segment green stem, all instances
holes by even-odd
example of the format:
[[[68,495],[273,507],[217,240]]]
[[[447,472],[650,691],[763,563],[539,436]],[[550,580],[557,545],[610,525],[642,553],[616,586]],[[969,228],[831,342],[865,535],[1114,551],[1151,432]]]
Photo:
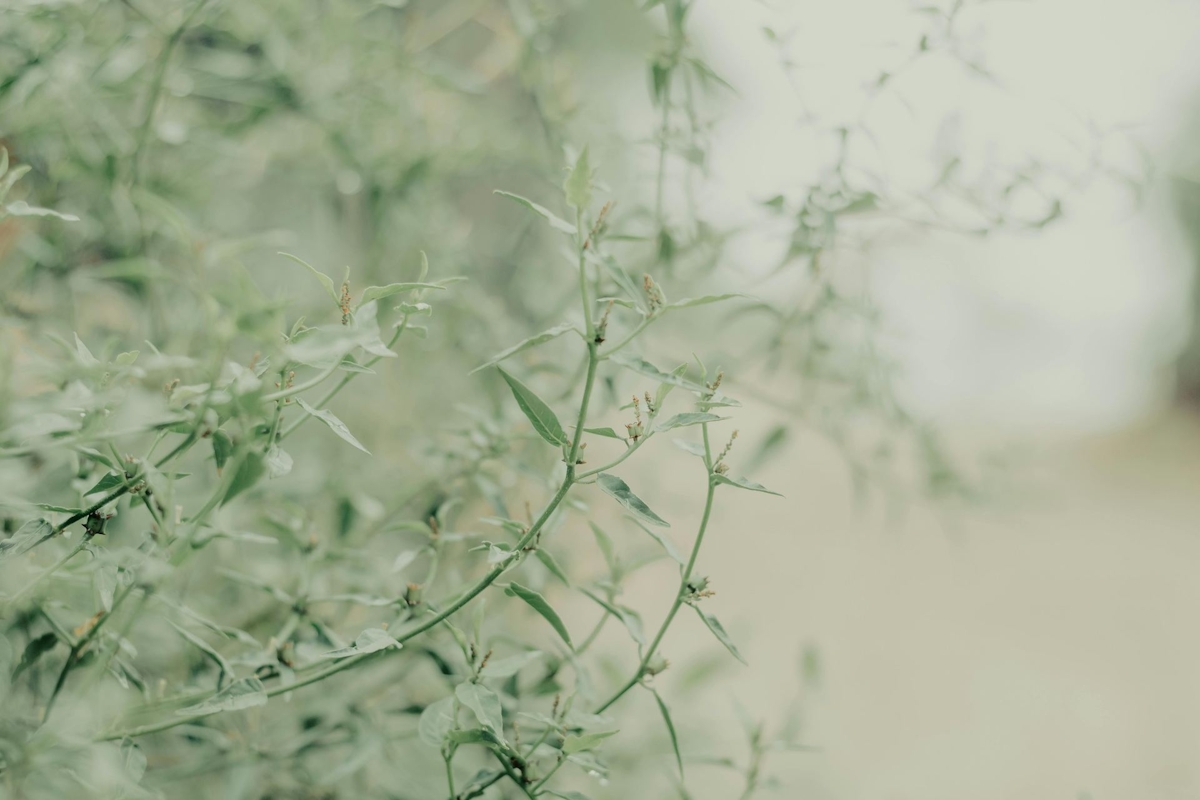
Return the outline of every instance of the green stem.
[[[42,718],[43,725],[48,718],[71,670],[75,667],[87,646],[95,637],[106,622],[110,619],[134,588],[136,584],[130,584],[124,591],[116,596],[110,609],[96,621],[94,625],[72,646],[46,705]]]
[[[622,455],[605,465],[585,472],[577,476],[577,480],[583,480],[607,471],[623,462],[647,441],[653,434],[651,431],[627,448],[627,449]]]
[[[594,342],[596,335],[592,314],[587,281],[586,262],[584,244],[583,215],[582,209],[576,209],[576,243],[578,251],[578,267],[580,292],[586,327],[586,337],[590,347],[594,347]]]
[[[554,767],[540,780],[533,786],[532,790],[534,794],[537,794],[540,788],[549,781],[552,776],[566,763],[566,756],[561,754]]]
[[[283,388],[278,391],[262,396],[261,401],[266,402],[271,402],[290,397],[308,390],[321,384],[340,367],[341,363],[340,359],[309,380],[289,388]]]
[[[593,629],[580,645],[576,647],[575,654],[577,657],[583,654],[595,640],[601,632],[611,615],[611,613],[606,609]]]
[[[452,755],[448,754],[444,757],[449,796],[449,800],[456,800],[456,794],[455,785],[452,767]]]
[[[708,477],[708,487],[704,509],[697,535],[688,561],[682,572],[678,591],[670,610],[647,649],[633,676],[607,700],[598,707],[594,713],[602,713],[631,689],[639,683],[671,623],[688,595],[687,586],[698,556],[710,518],[716,485],[713,481],[710,473]]]
[[[619,341],[605,350],[599,357],[602,361],[607,359],[626,346],[639,336],[649,325],[657,317],[653,314],[644,318],[629,334]]]
[[[534,796],[518,774],[514,771],[511,765],[498,753],[493,753],[507,775],[518,787],[529,800],[534,800]]]

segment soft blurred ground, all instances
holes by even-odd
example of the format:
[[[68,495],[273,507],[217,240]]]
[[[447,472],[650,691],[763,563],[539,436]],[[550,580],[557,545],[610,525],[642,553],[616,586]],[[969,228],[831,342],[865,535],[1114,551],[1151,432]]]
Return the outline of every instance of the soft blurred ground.
[[[805,441],[761,474],[762,481],[787,493],[785,501],[732,492],[721,498],[701,569],[712,576],[719,595],[708,601],[740,643],[753,669],[735,668],[680,715],[734,727],[733,696],[757,717],[779,718],[798,684],[800,642],[813,641],[824,663],[821,686],[805,694],[805,738],[819,753],[775,755],[769,764],[787,783],[775,797],[911,800],[1019,798],[1193,798],[1200,795],[1200,639],[1194,620],[1200,601],[1200,539],[1195,532],[1200,513],[1200,418],[1177,412],[1112,434],[1028,446],[1015,467],[1029,480],[1002,508],[955,515],[952,522],[927,508],[911,508],[902,521],[884,521],[870,508],[856,511],[850,485],[836,455],[815,440]],[[688,617],[667,638],[668,655],[717,647],[695,620]],[[713,768],[696,766],[688,787],[700,798],[738,796]],[[693,732],[684,737],[685,752],[711,748]],[[675,528],[677,541],[688,541],[681,518]],[[961,432],[958,441],[981,439]]]

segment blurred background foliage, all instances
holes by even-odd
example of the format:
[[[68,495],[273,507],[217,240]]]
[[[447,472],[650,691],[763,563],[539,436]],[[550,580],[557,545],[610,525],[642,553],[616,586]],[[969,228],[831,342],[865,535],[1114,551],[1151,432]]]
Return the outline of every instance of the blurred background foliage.
[[[769,459],[802,426],[837,443],[857,483],[907,498],[982,499],[978,468],[958,465],[931,428],[905,410],[892,389],[893,366],[875,346],[880,317],[870,298],[867,267],[874,242],[936,229],[978,236],[1003,227],[1038,230],[1062,215],[1055,185],[1034,162],[1001,175],[963,175],[954,153],[941,153],[923,192],[896,191],[873,163],[867,112],[855,124],[796,121],[830,156],[811,182],[756,199],[761,216],[748,222],[709,218],[697,199],[706,183],[714,129],[735,92],[688,35],[688,2],[438,0],[325,2],[308,0],[20,2],[0,11],[0,134],[13,162],[33,167],[13,193],[80,221],[11,217],[0,222],[3,337],[2,452],[6,531],[15,532],[31,515],[27,500],[68,504],[97,473],[72,447],[122,436],[149,443],[145,427],[173,420],[172,382],[197,383],[237,365],[251,370],[306,313],[314,325],[332,315],[315,281],[276,251],[294,252],[336,278],[350,264],[350,288],[417,279],[424,251],[435,278],[468,277],[433,299],[434,315],[386,362],[336,401],[337,413],[375,455],[369,461],[312,425],[289,445],[296,467],[286,479],[256,486],[221,517],[224,530],[269,533],[283,543],[270,553],[234,536],[207,550],[165,595],[251,636],[244,662],[252,666],[301,593],[384,592],[405,542],[428,535],[428,522],[478,535],[473,513],[521,518],[523,497],[543,485],[553,461],[526,451],[506,433],[517,417],[499,380],[467,373],[502,348],[560,322],[577,297],[572,257],[536,217],[492,194],[501,187],[556,209],[565,168],[587,143],[613,209],[608,218],[610,253],[632,275],[652,274],[671,298],[739,291],[753,298],[665,320],[648,355],[656,364],[689,361],[693,352],[725,368],[738,392],[760,403],[772,420],[744,452],[747,472]],[[40,729],[35,721],[55,671],[31,662],[4,709],[4,784],[13,797],[26,796],[313,797],[435,797],[443,789],[437,754],[408,746],[417,714],[437,697],[446,644],[438,639],[403,656],[397,697],[380,687],[399,681],[395,670],[371,670],[342,692],[299,694],[265,736],[236,722],[224,730],[198,725],[166,743],[92,747],[86,737],[132,700],[75,696],[73,712]],[[162,696],[160,681],[185,686],[211,677],[209,660],[161,622],[118,633],[133,651],[112,678],[147,700]],[[918,8],[920,35],[861,91],[865,109],[912,62],[938,56],[986,81],[986,70],[960,51],[953,28],[963,2]],[[15,665],[56,615],[70,629],[88,619],[108,562],[99,559],[73,573],[51,611],[31,607],[3,620]],[[642,796],[671,791],[660,760],[643,758],[636,732],[612,750],[613,787],[592,780],[595,796]],[[760,769],[766,752],[796,745],[801,734],[794,718],[746,725],[749,757],[708,759],[743,775],[747,796],[768,786]],[[556,342],[522,356],[522,369],[565,397],[579,376]],[[789,242],[776,264],[734,264],[726,245],[751,224]],[[370,610],[347,608],[310,617],[310,642],[344,643]],[[107,538],[128,571],[145,524],[126,512],[113,519]],[[612,414],[638,384],[609,378],[598,411]],[[599,554],[562,551],[565,566],[596,574]],[[713,667],[692,665],[684,682],[695,699]],[[784,33],[768,29],[762,36],[788,70]],[[819,658],[807,652],[796,681],[817,681]],[[208,494],[182,485],[175,500],[190,507]],[[5,592],[32,571],[6,563]],[[618,675],[619,660],[605,656],[596,680]],[[558,664],[532,692],[553,695]],[[187,470],[211,473],[211,461],[196,455]],[[240,583],[221,570],[231,567],[254,578]],[[140,349],[136,369],[117,354]],[[645,736],[665,756],[659,730]]]

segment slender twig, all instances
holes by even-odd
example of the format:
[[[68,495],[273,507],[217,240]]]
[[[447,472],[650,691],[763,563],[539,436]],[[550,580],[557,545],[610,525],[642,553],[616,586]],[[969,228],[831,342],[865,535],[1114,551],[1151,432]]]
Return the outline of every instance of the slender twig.
[[[631,689],[640,682],[674,618],[689,595],[688,584],[702,545],[710,518],[716,486],[712,473],[711,456],[706,459],[708,466],[706,471],[708,484],[704,509],[696,538],[687,563],[681,573],[679,587],[669,612],[645,652],[632,677],[596,709],[595,713],[601,713],[615,703]],[[703,426],[707,450],[707,423]]]

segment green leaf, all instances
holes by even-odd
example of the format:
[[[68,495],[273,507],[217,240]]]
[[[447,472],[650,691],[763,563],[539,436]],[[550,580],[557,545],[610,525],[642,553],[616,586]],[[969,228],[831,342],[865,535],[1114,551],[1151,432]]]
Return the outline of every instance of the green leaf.
[[[258,678],[251,677],[236,681],[201,703],[176,711],[179,716],[205,716],[221,712],[238,710],[267,704],[268,698],[263,685]]]
[[[462,704],[473,712],[475,716],[483,727],[493,732],[498,736],[502,736],[503,727],[501,703],[499,697],[487,687],[477,683],[462,683],[455,688],[455,695]]]
[[[593,171],[590,167],[588,156],[588,148],[585,146],[579,156],[564,185],[564,190],[567,204],[582,211],[589,207],[592,197]]]
[[[654,400],[654,409],[661,409],[666,398],[677,384],[673,382],[661,382],[657,388]],[[670,374],[673,381],[682,379],[687,370],[687,364],[684,363],[677,366]]]
[[[683,377],[683,372],[677,369],[671,373],[664,372],[644,359],[624,352],[612,355],[609,360],[635,372],[644,375],[660,382],[669,384],[697,392],[703,391],[704,387]]]
[[[263,476],[266,472],[263,455],[255,450],[249,453],[237,464],[237,470],[221,503],[223,506],[239,494],[255,485]]]
[[[555,229],[571,235],[576,235],[576,226],[562,219],[544,207],[526,198],[516,194],[496,189],[494,193],[511,199],[523,205],[541,216]]]
[[[329,659],[372,653],[391,648],[400,648],[401,644],[384,630],[380,628],[369,628],[362,632],[351,646],[323,653],[322,658]]]
[[[117,487],[124,485],[126,477],[122,474],[112,473],[108,473],[89,489],[83,493],[85,496],[95,494],[107,492]]]
[[[617,730],[600,732],[568,735],[563,742],[562,751],[566,754],[572,754],[593,749],[599,745],[602,741],[618,732]]]
[[[468,374],[473,374],[488,367],[493,366],[517,353],[551,340],[569,331],[579,332],[574,325],[567,323],[562,323],[554,327],[526,339],[513,346],[506,349],[495,355],[485,363],[475,368]]]
[[[333,281],[330,277],[296,256],[288,253],[280,252],[279,254],[301,265],[310,271],[318,280],[332,301],[340,308],[341,303],[339,294],[336,289]]]
[[[219,474],[228,460],[233,451],[233,443],[229,434],[222,430],[217,429],[211,436],[214,459],[218,473]]]
[[[73,507],[69,507],[46,503],[36,503],[35,506],[41,510],[69,514],[75,514],[83,509]]]
[[[617,286],[628,298],[636,309],[645,312],[646,295],[625,269],[620,266],[611,256],[600,256],[589,250],[586,255],[588,260],[601,266]]]
[[[4,174],[0,180],[0,202],[4,199],[15,183],[22,177],[31,170],[31,166],[27,164],[23,164],[9,170]]]
[[[673,722],[668,709],[665,703],[657,692],[651,689],[667,728],[677,762],[681,779],[684,777],[684,769],[676,732]]]
[[[728,650],[737,660],[746,665],[747,663],[717,618],[704,612],[697,605],[693,607],[704,623],[713,634]]]
[[[76,355],[80,363],[88,367],[98,366],[100,362],[91,352],[76,333],[74,334],[76,349]]]
[[[653,103],[656,107],[662,104],[670,82],[670,67],[659,60],[655,60],[650,67],[650,76],[651,92]]]
[[[586,589],[580,589],[583,593],[603,608],[610,614],[620,620],[626,628],[634,642],[640,646],[644,646],[646,642],[644,634],[644,626],[640,614],[627,607],[615,605]]]
[[[747,295],[740,293],[725,293],[727,294],[709,295],[693,298],[687,298],[672,302],[664,306],[664,310],[678,309],[692,307],[714,303],[737,298],[747,298]]]
[[[481,678],[505,678],[510,677],[526,666],[542,657],[543,653],[536,650],[531,650],[519,655],[506,658],[488,660],[488,664],[480,672]]]
[[[488,729],[471,729],[467,730],[455,730],[448,733],[446,739],[455,745],[468,744],[484,744],[499,754],[505,753],[503,741],[497,734]]]
[[[168,623],[185,639],[211,659],[225,675],[233,675],[233,669],[229,662],[212,647],[201,638],[172,621],[168,620]]]
[[[563,791],[547,789],[543,792],[558,798],[561,800],[590,800],[592,799],[588,796],[576,791]]]
[[[727,419],[707,412],[688,412],[677,414],[655,426],[657,431],[664,432],[676,428],[721,421]]]
[[[541,437],[552,445],[559,446],[567,444],[568,440],[558,418],[545,402],[530,389],[503,369],[496,367],[509,386],[518,405]]]
[[[626,437],[624,437],[615,432],[611,427],[597,427],[595,428],[584,428],[585,432],[608,438],[624,441]]]
[[[540,547],[535,551],[535,555],[538,559],[546,568],[549,571],[565,585],[570,586],[571,584],[570,579],[552,555],[543,547]]]
[[[383,286],[370,286],[365,289],[355,308],[358,308],[369,302],[378,300],[399,293],[419,289],[436,289],[441,290],[446,287],[437,283],[404,282],[390,284]]]
[[[264,457],[264,466],[266,467],[269,478],[277,478],[285,476],[292,470],[293,464],[293,458],[285,451],[276,445],[272,445],[267,451]]]
[[[616,555],[614,545],[611,539],[606,532],[595,523],[589,520],[588,524],[591,530],[604,559],[609,569],[610,574],[615,581],[618,577],[620,572],[620,565]]]
[[[714,474],[714,480],[718,483],[725,484],[752,491],[760,492],[782,497],[780,493],[768,489],[760,484],[742,477],[733,477],[721,474]]]
[[[597,477],[597,481],[601,489],[615,499],[628,510],[640,518],[652,524],[664,527],[670,527],[670,524],[655,513],[637,496],[633,493],[625,482],[617,476],[607,473],[600,473]]]
[[[685,560],[671,540],[664,535],[657,532],[646,526],[636,519],[631,520],[642,530],[650,536],[660,545],[670,558],[682,566],[686,564]]]
[[[307,413],[321,420],[337,435],[345,441],[365,453],[371,454],[353,435],[345,424],[331,412],[327,410],[314,408],[301,398],[296,398],[298,405]]]
[[[47,208],[32,206],[23,200],[19,200],[11,203],[4,207],[4,211],[7,215],[21,217],[36,216],[43,217],[48,216],[57,218],[64,221],[79,221],[79,217],[71,214],[63,213]]]
[[[688,441],[679,439],[674,439],[673,444],[678,448],[698,457],[703,458],[707,457],[704,445],[699,442]]]
[[[568,631],[562,620],[541,594],[514,582],[509,584],[505,591],[507,595],[520,597],[550,623],[566,644],[573,649],[573,645]]]
[[[41,635],[28,643],[23,652],[20,660],[12,675],[14,681],[20,674],[33,665],[44,655],[53,649],[58,644],[58,639],[55,633],[49,632]]]
[[[427,706],[422,712],[418,721],[418,734],[420,739],[428,745],[440,748],[446,736],[456,725],[454,710],[455,697],[446,697]]]
[[[404,550],[398,554],[392,565],[391,570],[393,573],[400,572],[412,563],[420,554],[420,550]]]

